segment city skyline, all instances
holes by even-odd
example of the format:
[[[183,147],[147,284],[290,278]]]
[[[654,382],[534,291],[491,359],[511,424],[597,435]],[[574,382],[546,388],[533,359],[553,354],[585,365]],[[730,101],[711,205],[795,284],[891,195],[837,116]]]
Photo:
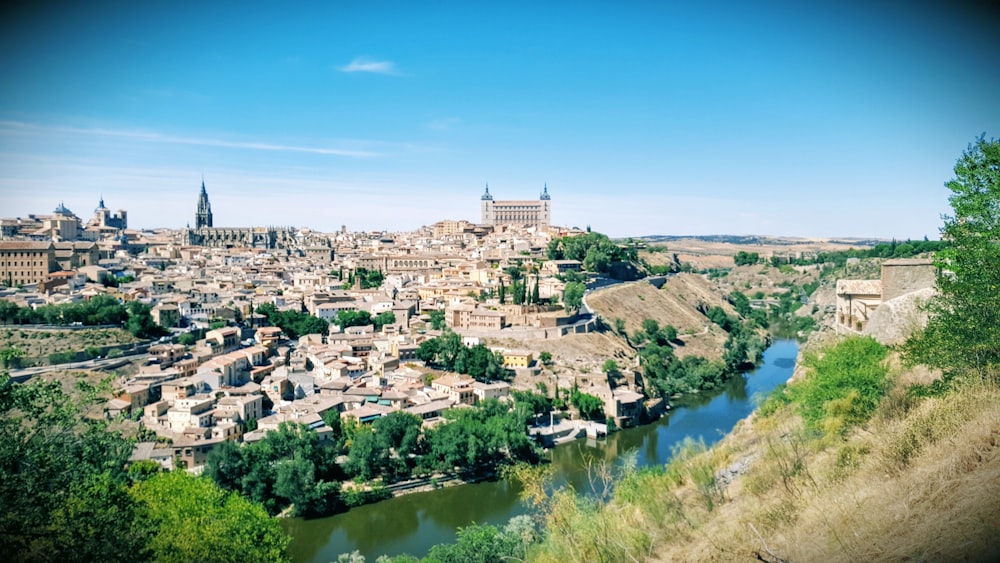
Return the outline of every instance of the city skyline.
[[[692,234],[761,234],[814,237],[937,238],[954,162],[975,136],[1000,132],[999,76],[989,70],[1000,42],[993,32],[997,13],[973,3],[947,8],[921,3],[715,3],[697,6],[580,3],[565,7],[514,3],[484,8],[452,2],[421,7],[406,3],[316,4],[294,11],[275,6],[55,2],[5,8],[0,41],[0,67],[9,79],[0,95],[0,216],[49,213],[60,201],[85,220],[101,196],[112,209],[127,209],[131,228],[181,228],[193,222],[203,174],[217,226],[291,225],[322,230],[411,230],[446,218],[477,221],[484,184],[500,199],[534,199],[546,184],[553,199],[552,224],[592,228],[613,236]]]

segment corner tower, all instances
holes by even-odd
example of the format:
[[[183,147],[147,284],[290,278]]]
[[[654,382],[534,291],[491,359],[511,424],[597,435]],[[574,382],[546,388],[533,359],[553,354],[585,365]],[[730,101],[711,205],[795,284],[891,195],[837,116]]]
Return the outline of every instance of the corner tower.
[[[547,182],[543,186],[543,191],[539,199],[540,199],[541,207],[539,215],[539,224],[546,227],[551,226],[551,198],[547,190]]]
[[[213,220],[211,208],[204,182],[203,179],[198,200],[195,222],[195,229],[200,229],[204,227],[213,227]]]

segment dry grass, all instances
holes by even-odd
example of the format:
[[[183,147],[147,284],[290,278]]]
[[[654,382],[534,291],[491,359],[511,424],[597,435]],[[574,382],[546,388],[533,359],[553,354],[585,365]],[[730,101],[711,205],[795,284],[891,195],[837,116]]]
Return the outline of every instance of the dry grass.
[[[641,324],[644,319],[654,319],[662,326],[671,325],[676,328],[684,345],[676,348],[677,356],[697,355],[712,359],[720,358],[727,335],[722,329],[712,323],[698,309],[699,305],[705,309],[714,306],[722,306],[730,315],[734,314],[731,307],[717,288],[702,276],[694,274],[680,274],[670,278],[661,290],[643,282],[615,286],[594,292],[587,297],[587,304],[609,323],[621,318],[625,323],[625,330],[630,334],[641,331]]]
[[[771,416],[744,422],[716,448],[680,457],[662,473],[641,472],[621,481],[615,499],[602,508],[561,498],[543,511],[558,530],[532,555],[539,561],[903,561],[993,561],[1000,556],[1000,405],[1000,389],[995,382],[966,382],[944,396],[916,399],[905,392],[910,383],[927,381],[933,373],[896,371],[895,386],[868,423],[842,438],[808,434],[793,407],[784,407]],[[741,460],[750,461],[746,473],[724,488],[711,478],[717,471]]]

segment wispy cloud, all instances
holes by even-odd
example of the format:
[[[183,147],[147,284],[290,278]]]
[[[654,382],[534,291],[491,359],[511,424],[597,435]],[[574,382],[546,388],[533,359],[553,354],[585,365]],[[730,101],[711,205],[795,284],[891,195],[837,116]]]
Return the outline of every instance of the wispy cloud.
[[[291,145],[252,141],[241,141],[168,135],[155,132],[99,128],[87,128],[56,126],[45,126],[23,122],[11,121],[0,121],[0,134],[15,133],[55,133],[89,135],[124,138],[164,143],[266,151],[276,151],[302,153],[357,158],[370,158],[384,156],[380,153],[359,150],[312,146]]]
[[[349,73],[363,72],[370,73],[390,75],[396,75],[400,74],[397,70],[394,62],[390,61],[382,61],[376,60],[366,57],[357,57],[347,65],[338,67],[338,71]]]
[[[449,130],[459,124],[460,120],[457,118],[450,117],[448,118],[443,118],[430,121],[427,125],[428,128],[433,130],[442,131]]]

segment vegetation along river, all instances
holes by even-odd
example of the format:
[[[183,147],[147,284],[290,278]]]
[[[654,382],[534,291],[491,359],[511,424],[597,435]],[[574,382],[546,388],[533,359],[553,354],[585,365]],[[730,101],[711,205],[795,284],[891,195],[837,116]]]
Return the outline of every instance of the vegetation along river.
[[[519,499],[520,486],[516,483],[500,480],[415,493],[364,506],[330,517],[311,520],[286,519],[283,524],[292,537],[291,553],[294,561],[324,563],[335,560],[339,554],[357,550],[372,562],[381,554],[408,553],[421,557],[435,544],[454,541],[457,528],[475,523],[504,525],[511,517],[527,512],[528,508]],[[718,441],[755,408],[756,396],[768,393],[777,385],[790,379],[799,347],[794,340],[777,340],[765,351],[762,365],[743,377],[734,378],[721,389],[673,401],[671,411],[657,422],[611,434],[605,441],[581,440],[556,447],[551,452],[556,485],[571,483],[579,492],[589,489],[587,461],[612,460],[633,450],[638,453],[638,466],[667,463],[674,446],[687,438],[702,439],[708,446]]]

